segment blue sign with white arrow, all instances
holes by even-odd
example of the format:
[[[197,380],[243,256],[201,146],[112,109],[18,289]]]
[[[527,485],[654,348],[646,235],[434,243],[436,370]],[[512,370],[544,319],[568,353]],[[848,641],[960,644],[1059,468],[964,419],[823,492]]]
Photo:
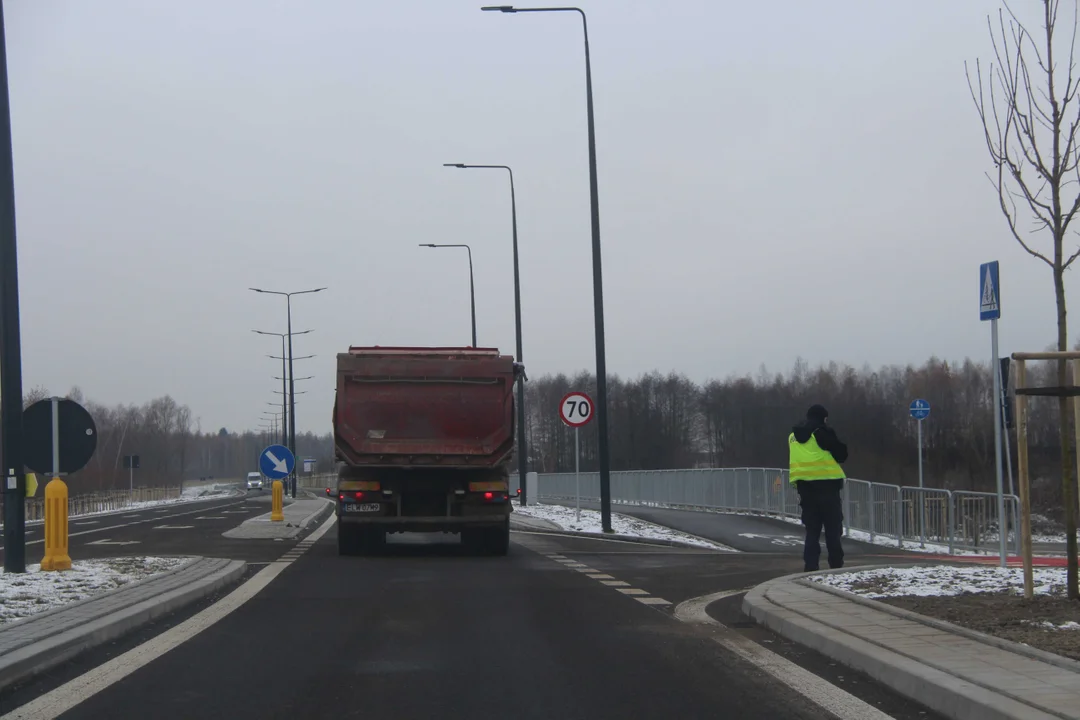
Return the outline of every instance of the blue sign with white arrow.
[[[909,409],[911,417],[917,420],[922,420],[928,417],[930,413],[930,405],[928,401],[921,399],[915,399],[910,405]]]
[[[260,470],[264,476],[272,480],[282,479],[290,475],[295,465],[295,458],[292,452],[286,447],[278,443],[265,448],[260,457]]]
[[[1001,317],[1000,296],[999,267],[998,260],[980,265],[980,321],[999,319]]]

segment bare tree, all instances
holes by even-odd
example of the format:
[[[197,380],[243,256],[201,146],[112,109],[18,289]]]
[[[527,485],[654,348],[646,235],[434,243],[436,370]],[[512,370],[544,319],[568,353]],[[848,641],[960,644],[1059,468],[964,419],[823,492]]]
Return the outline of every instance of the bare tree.
[[[1015,239],[1027,253],[1048,265],[1052,271],[1057,312],[1058,350],[1068,350],[1067,322],[1064,271],[1079,257],[1079,249],[1066,256],[1065,237],[1080,207],[1080,148],[1077,143],[1080,126],[1080,102],[1076,99],[1080,83],[1074,63],[1077,28],[1077,6],[1074,1],[1072,27],[1065,41],[1056,41],[1060,0],[1042,0],[1043,25],[1039,34],[1031,35],[1007,4],[999,12],[997,26],[988,18],[994,56],[984,76],[982,63],[976,62],[974,83],[970,71],[965,65],[969,89],[983,125],[986,144],[996,171],[988,175],[998,194],[1001,209]],[[1059,397],[1062,485],[1068,551],[1068,596],[1080,600],[1077,567],[1077,509],[1067,396]],[[1066,362],[1058,362],[1058,386],[1068,385]],[[1049,236],[1052,247],[1050,253],[1036,245],[1036,238]]]

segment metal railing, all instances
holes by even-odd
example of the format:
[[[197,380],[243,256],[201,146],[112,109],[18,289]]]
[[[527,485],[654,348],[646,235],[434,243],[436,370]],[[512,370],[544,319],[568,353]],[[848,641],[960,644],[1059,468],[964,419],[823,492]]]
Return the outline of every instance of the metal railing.
[[[181,495],[181,487],[140,487],[133,490],[117,490],[80,494],[68,497],[68,517],[75,517],[127,509],[144,502],[156,502],[179,499]],[[44,491],[40,487],[36,497],[27,498],[25,502],[27,523],[44,520]]]
[[[998,507],[996,494],[911,487],[849,479],[844,484],[845,537],[903,548],[917,546],[952,554],[958,551],[998,553]],[[716,512],[744,512],[800,520],[798,492],[788,481],[788,470],[772,468],[710,468],[673,470],[619,471],[611,473],[612,504],[659,507]],[[539,499],[566,503],[577,498],[574,473],[538,474]],[[1019,499],[1013,495],[1005,496],[1009,550],[1019,553],[1019,538],[1015,530]],[[580,475],[581,500],[599,503],[599,473],[586,471]]]
[[[337,478],[337,473],[324,473],[312,475],[298,475],[298,487],[308,489],[317,489],[321,491],[328,487],[332,487],[336,488]]]

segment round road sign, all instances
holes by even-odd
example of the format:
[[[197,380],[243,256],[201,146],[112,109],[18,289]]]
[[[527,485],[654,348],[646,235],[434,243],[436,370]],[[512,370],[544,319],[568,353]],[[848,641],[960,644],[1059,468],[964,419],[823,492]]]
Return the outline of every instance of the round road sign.
[[[928,417],[930,413],[930,403],[923,399],[916,399],[909,405],[909,410],[911,417],[917,420],[922,420]]]
[[[586,425],[592,418],[594,410],[593,402],[589,396],[581,392],[570,392],[561,400],[559,409],[560,417],[565,424],[572,427],[580,427]]]
[[[60,399],[57,403],[59,438],[59,474],[70,474],[82,469],[92,457],[96,449],[97,437],[96,426],[89,412],[76,402],[69,399]],[[24,409],[23,417],[23,448],[25,465],[35,472],[48,476],[58,469],[53,468],[52,399],[43,399]]]

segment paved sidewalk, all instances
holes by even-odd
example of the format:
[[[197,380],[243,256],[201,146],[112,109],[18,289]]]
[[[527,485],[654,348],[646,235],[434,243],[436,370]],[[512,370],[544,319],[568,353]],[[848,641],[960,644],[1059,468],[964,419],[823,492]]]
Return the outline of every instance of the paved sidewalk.
[[[297,498],[283,506],[284,521],[272,521],[270,512],[244,521],[241,525],[223,533],[224,537],[235,539],[289,539],[294,538],[316,519],[320,512],[333,505],[331,501],[315,496],[306,494],[302,496],[298,494]]]
[[[239,579],[247,566],[243,561],[223,559],[195,558],[191,562],[169,572],[81,601],[62,606],[0,627],[0,690],[61,663],[87,649],[110,641],[133,629],[197,600]]]
[[[742,609],[755,620],[790,639],[810,647],[843,664],[862,671],[899,692],[951,718],[967,720],[1021,720],[1080,719],[1080,663],[912,613],[832,588],[823,588],[804,579],[809,573],[780,578],[760,585],[745,596]]]

